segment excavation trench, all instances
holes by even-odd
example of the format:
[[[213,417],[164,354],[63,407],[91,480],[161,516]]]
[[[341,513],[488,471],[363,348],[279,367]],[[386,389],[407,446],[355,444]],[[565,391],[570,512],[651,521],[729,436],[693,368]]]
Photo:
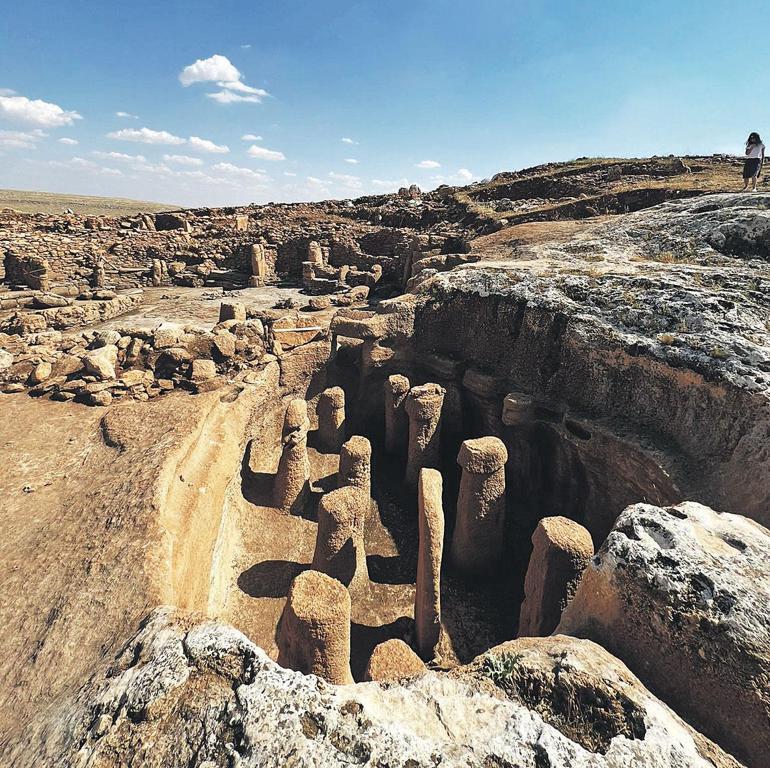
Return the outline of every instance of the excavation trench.
[[[363,679],[368,659],[376,645],[394,637],[415,645],[414,607],[419,535],[416,493],[405,486],[406,444],[394,455],[384,451],[384,383],[393,370],[408,373],[412,387],[435,381],[446,389],[438,466],[443,478],[443,507],[446,520],[441,581],[441,635],[436,649],[438,666],[447,667],[465,663],[491,647],[516,636],[531,537],[539,519],[560,514],[587,526],[598,546],[622,509],[631,502],[669,503],[679,500],[679,492],[663,466],[666,458],[641,441],[618,435],[607,424],[586,420],[523,393],[498,391],[479,375],[451,377],[435,358],[422,357],[391,368],[373,369],[361,364],[361,342],[341,339],[335,355],[324,342],[307,345],[283,357],[281,374],[275,362],[231,402],[216,402],[166,471],[162,484],[161,521],[164,526],[169,576],[163,597],[169,603],[231,623],[277,659],[282,615],[293,579],[311,567],[316,543],[319,498],[338,486],[339,453],[321,449],[316,408],[319,393],[333,385],[345,390],[346,436],[364,435],[372,445],[372,504],[364,524],[368,582],[351,589],[351,668],[355,680]],[[456,459],[463,440],[491,435],[501,438],[506,448],[506,510],[502,559],[487,577],[469,578],[454,570],[448,558],[454,530],[461,471]],[[287,405],[296,395],[307,400],[310,420],[308,444],[310,491],[302,508],[291,515],[274,508],[273,490],[281,452],[281,433]]]

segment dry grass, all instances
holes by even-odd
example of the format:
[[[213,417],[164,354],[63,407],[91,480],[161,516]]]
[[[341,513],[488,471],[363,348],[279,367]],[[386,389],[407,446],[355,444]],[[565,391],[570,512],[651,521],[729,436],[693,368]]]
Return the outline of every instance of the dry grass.
[[[180,206],[172,204],[148,202],[119,198],[73,195],[30,191],[8,190],[0,190],[0,209],[7,208],[26,213],[62,214],[67,208],[78,214],[85,215],[124,216],[163,211],[176,210]]]

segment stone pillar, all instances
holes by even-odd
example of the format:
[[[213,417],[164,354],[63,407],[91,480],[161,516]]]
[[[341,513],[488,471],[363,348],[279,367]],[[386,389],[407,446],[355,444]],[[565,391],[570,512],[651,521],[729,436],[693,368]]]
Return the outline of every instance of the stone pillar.
[[[560,621],[562,612],[574,595],[583,573],[594,553],[593,543],[589,531],[581,525],[565,517],[555,516],[541,519],[532,537],[533,548],[526,574],[524,587],[525,597],[520,610],[518,636],[546,636],[553,633]]]
[[[253,287],[262,287],[265,283],[267,273],[267,269],[264,246],[258,243],[250,245],[250,259],[252,275],[249,281],[249,285]]]
[[[396,374],[389,376],[384,386],[385,414],[385,450],[391,454],[396,454],[404,450],[408,440],[409,426],[408,417],[404,406],[410,387],[410,382],[405,376]]]
[[[345,394],[343,389],[338,386],[324,390],[319,396],[317,408],[318,424],[318,437],[322,449],[335,453],[340,452],[345,436]]]
[[[441,624],[440,575],[443,549],[444,519],[442,500],[443,481],[440,472],[434,469],[425,468],[420,471],[418,486],[419,543],[415,603],[415,619],[417,648],[420,655],[425,659],[432,659],[435,655],[435,648],[439,640]]]
[[[405,479],[406,485],[412,489],[416,488],[420,469],[426,467],[437,468],[439,463],[440,419],[445,391],[440,385],[429,383],[411,389],[405,401],[405,408],[409,421],[408,455]]]
[[[366,493],[371,498],[371,444],[367,438],[360,436],[353,436],[343,444],[340,453],[340,459],[338,477],[338,483],[339,487],[348,486],[356,486]]]
[[[364,541],[364,531],[366,518],[370,503],[369,496],[356,486],[346,486],[323,495],[318,506],[318,527],[312,568],[336,579],[346,586],[365,586],[368,582],[368,573]]]
[[[289,404],[285,414],[282,436],[282,451],[273,491],[273,505],[282,511],[293,514],[298,514],[302,512],[307,491],[310,474],[310,468],[307,451],[307,439],[309,424],[306,401],[294,398]]]
[[[393,638],[376,646],[369,660],[365,674],[365,681],[396,681],[406,678],[418,677],[425,674],[427,670],[424,663],[403,640]]]
[[[291,586],[281,620],[278,641],[279,654],[278,663],[285,667],[307,674],[314,674],[333,684],[348,684],[353,682],[350,666],[350,636],[351,602],[349,592],[339,581],[316,571],[308,570],[296,577]]]
[[[152,285],[156,287],[161,285],[162,281],[162,267],[160,259],[152,259],[151,277],[151,281]]]
[[[307,253],[307,260],[316,265],[323,266],[324,264],[323,253],[321,247],[318,242],[314,241],[308,242]]]
[[[505,518],[505,463],[507,459],[507,451],[503,442],[494,436],[463,441],[457,460],[462,469],[462,473],[457,505],[456,522],[451,548],[451,561],[456,568],[468,575],[480,575],[491,572],[498,564],[503,548],[503,533]]]

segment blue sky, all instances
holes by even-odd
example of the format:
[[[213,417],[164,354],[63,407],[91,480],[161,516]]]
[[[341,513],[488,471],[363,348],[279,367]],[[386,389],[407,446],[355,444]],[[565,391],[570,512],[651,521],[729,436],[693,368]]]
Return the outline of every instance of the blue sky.
[[[739,152],[749,130],[770,131],[760,30],[766,19],[766,3],[747,0],[739,5],[709,0],[583,2],[478,0],[474,3],[426,0],[235,2],[149,2],[0,0],[0,187],[126,197],[194,205],[353,197],[415,183],[426,189],[445,182],[455,184],[538,163],[587,156],[644,156],[649,154]]]

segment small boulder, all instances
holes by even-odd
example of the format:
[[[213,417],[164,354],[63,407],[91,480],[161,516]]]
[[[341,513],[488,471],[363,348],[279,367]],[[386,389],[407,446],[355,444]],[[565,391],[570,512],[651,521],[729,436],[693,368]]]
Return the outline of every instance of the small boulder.
[[[197,359],[192,361],[190,377],[193,382],[200,382],[214,378],[217,374],[216,367],[214,361],[209,359]]]
[[[86,352],[81,359],[87,372],[103,380],[111,379],[115,378],[115,367],[117,363],[118,351],[116,345],[108,345]]]
[[[42,293],[34,296],[33,300],[33,304],[35,307],[44,309],[49,308],[53,308],[69,306],[73,303],[72,300],[54,293]]]
[[[29,383],[33,385],[40,384],[45,381],[51,376],[52,370],[52,366],[50,362],[44,361],[38,364],[33,370],[29,377]]]
[[[223,322],[229,320],[246,321],[246,310],[243,303],[234,301],[223,301],[220,305],[219,322]]]
[[[90,393],[88,397],[88,404],[95,406],[107,406],[111,404],[113,399],[112,395],[109,390],[104,390]]]
[[[13,365],[14,359],[13,355],[5,350],[0,349],[0,371],[5,370],[9,368]]]

